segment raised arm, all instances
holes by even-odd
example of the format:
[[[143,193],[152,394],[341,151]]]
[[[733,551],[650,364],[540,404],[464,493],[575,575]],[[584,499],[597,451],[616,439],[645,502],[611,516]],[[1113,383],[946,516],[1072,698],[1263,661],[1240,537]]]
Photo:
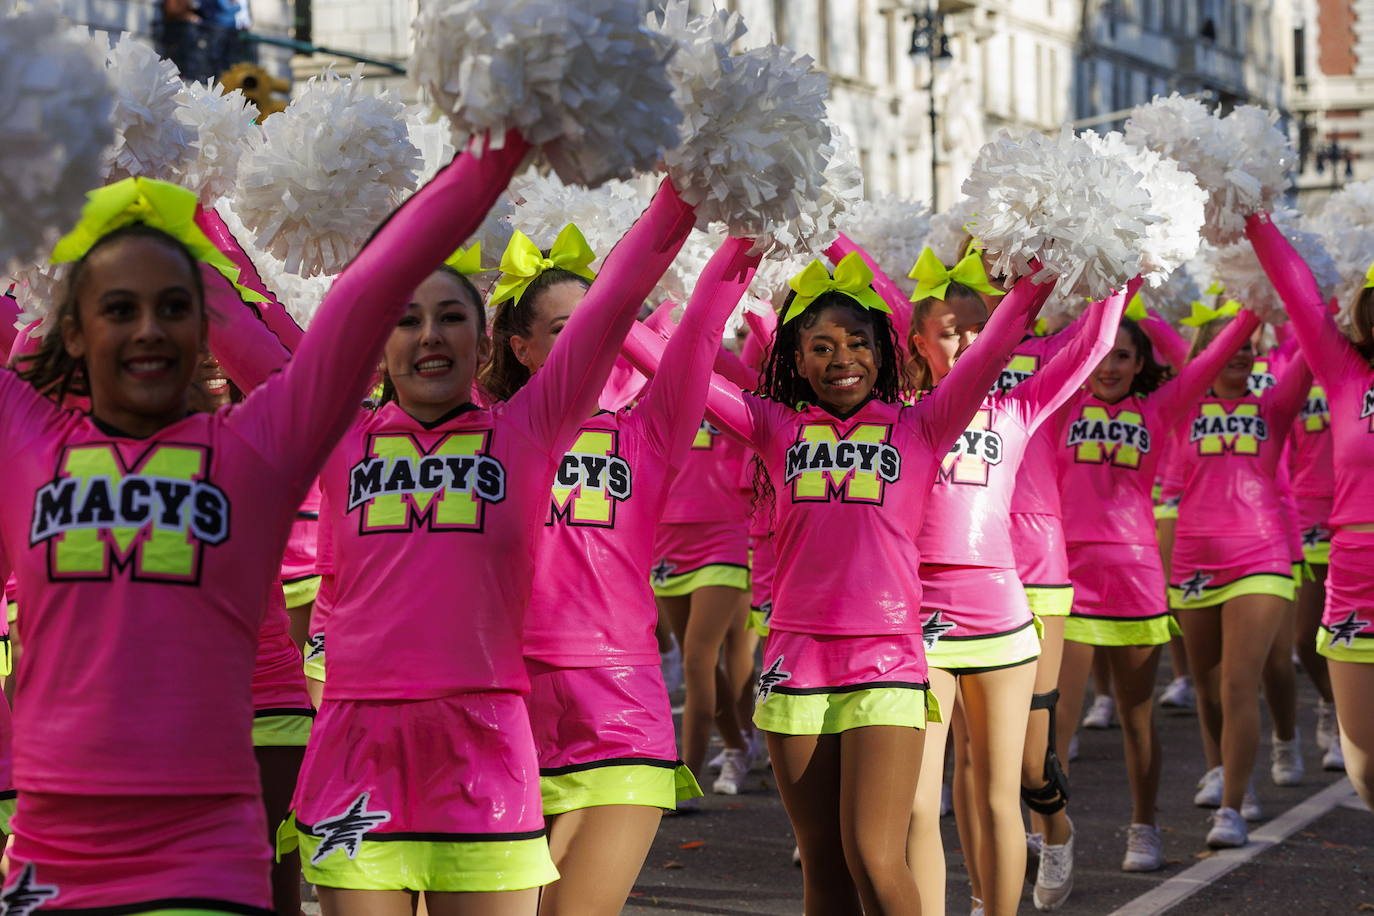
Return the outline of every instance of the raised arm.
[[[742,350],[741,357],[745,364],[757,372],[762,370],[769,349],[776,333],[777,323],[777,314],[769,307],[764,313],[751,310],[745,311],[745,320],[750,332],[746,338]]]
[[[704,416],[720,430],[751,447],[755,447],[753,414],[739,386],[716,373],[710,373],[708,380]],[[663,337],[640,322],[631,327],[623,346],[623,354],[640,372],[651,377],[656,375],[667,345]]]
[[[212,266],[201,264],[201,272],[209,317],[209,347],[226,375],[242,392],[248,392],[259,386],[273,373],[280,370],[290,358],[290,353],[275,334],[259,319],[252,306],[244,302],[232,284]]]
[[[932,449],[940,456],[949,450],[985,398],[1017,345],[1024,337],[1053,288],[1054,283],[1038,284],[1023,276],[1001,301],[977,338],[941,382],[919,405],[923,408],[914,414],[922,419]]]
[[[414,289],[475,231],[523,161],[529,145],[513,132],[502,148],[462,154],[394,212],[334,282],[290,363],[256,389],[230,417],[231,426],[299,487],[302,496],[356,410],[373,377],[383,346]],[[600,388],[590,393],[588,414]]]
[[[217,211],[202,207],[197,209],[196,223],[221,252],[240,270],[239,281],[243,286],[264,296],[268,301],[254,305],[263,320],[287,350],[293,352],[302,339],[304,332],[275,295],[267,286],[251,259],[231,232]]]
[[[835,265],[850,253],[858,252],[873,274],[872,285],[891,309],[891,319],[901,350],[905,352],[909,336],[912,305],[906,296],[868,252],[841,232],[835,241],[826,250],[826,255]]]
[[[1284,303],[1305,357],[1320,383],[1329,390],[1334,389],[1349,373],[1363,369],[1364,362],[1349,340],[1342,334],[1328,310],[1309,267],[1266,213],[1258,213],[1247,219],[1246,231],[1260,263]]]
[[[1190,345],[1184,337],[1155,311],[1150,309],[1146,318],[1140,320],[1138,324],[1165,362],[1177,372],[1181,371],[1186,363]]]
[[[1029,430],[1033,432],[1047,418],[1060,408],[1084,382],[1114,345],[1118,327],[1126,304],[1135,292],[1129,285],[1125,291],[1116,292],[1103,302],[1093,303],[1084,312],[1084,321],[1076,326],[1066,341],[1044,366],[1010,392],[1007,397],[1024,405]]]
[[[17,301],[13,296],[8,294],[0,298],[0,344],[6,353],[11,349],[18,333],[18,329],[14,326],[21,310]]]
[[[637,410],[642,411],[647,419],[646,427],[655,438],[670,465],[679,466],[689,450],[698,431],[705,409],[713,356],[720,350],[720,341],[729,316],[747,290],[760,257],[748,254],[754,240],[730,238],[726,240],[708,262],[698,279],[680,323],[665,347],[661,361]]]
[[[1272,426],[1271,435],[1285,436],[1305,404],[1313,382],[1313,372],[1300,350],[1291,355],[1278,373],[1276,383],[1263,397],[1270,404],[1269,416]]]
[[[695,223],[694,209],[682,200],[669,180],[665,177],[647,209],[607,257],[595,282],[561,333],[546,363],[509,402],[522,408],[532,436],[552,453],[566,452],[584,422],[595,411],[599,397],[624,340],[641,306],[679,251]]]
[[[1237,315],[1192,361],[1187,363],[1175,378],[1168,382],[1152,395],[1158,406],[1167,430],[1171,430],[1179,424],[1208,389],[1225,363],[1232,358],[1260,324],[1258,316],[1247,309],[1242,309]]]

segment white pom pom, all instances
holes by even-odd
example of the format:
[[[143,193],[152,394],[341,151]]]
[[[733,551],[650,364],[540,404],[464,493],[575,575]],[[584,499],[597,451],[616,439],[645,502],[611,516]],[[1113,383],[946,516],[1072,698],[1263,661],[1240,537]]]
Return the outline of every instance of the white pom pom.
[[[111,80],[118,92],[114,112],[115,142],[107,154],[107,179],[111,182],[135,176],[173,181],[191,156],[191,145],[196,140],[194,127],[178,119],[178,98],[183,88],[177,69],[171,61],[161,58],[149,47],[126,33],[111,49],[106,58]]]
[[[1203,288],[1186,265],[1173,270],[1165,281],[1154,289],[1143,292],[1144,298],[1150,308],[1154,309],[1165,320],[1176,323],[1191,313],[1191,302],[1203,298]]]
[[[258,272],[268,290],[273,293],[301,327],[308,327],[335,277],[327,274],[310,277],[303,277],[287,270],[285,264],[270,253],[255,247],[251,233],[227,200],[223,199],[216,206],[217,211]]]
[[[1284,305],[1270,282],[1250,244],[1243,241],[1215,250],[1213,258],[1213,267],[1216,278],[1226,286],[1226,297],[1238,300],[1270,324],[1279,324],[1286,320]],[[1302,227],[1293,211],[1274,211],[1274,222],[1311,270],[1324,299],[1333,295],[1341,279],[1337,265],[1317,234]]]
[[[1152,288],[1161,285],[1175,269],[1196,256],[1199,250],[1207,196],[1192,175],[1180,169],[1176,162],[1150,150],[1129,144],[1120,132],[1111,132],[1102,136],[1088,130],[1082,138],[1102,155],[1121,159],[1142,176],[1142,184],[1150,192],[1152,212],[1159,220],[1149,227],[1145,243],[1141,249],[1141,273]]]
[[[719,221],[731,237],[759,239],[761,249],[796,251],[823,247],[825,240],[812,237],[829,229],[833,219],[825,210],[836,198],[826,196],[826,170],[833,152],[831,131],[824,108],[829,83],[808,58],[776,45],[732,53],[731,47],[744,32],[737,15],[724,13],[688,20],[684,1],[670,3],[659,27],[678,40],[679,48],[670,65],[677,101],[685,115],[682,143],[665,154],[664,161],[682,198],[696,207],[700,229]]]
[[[1213,117],[1202,104],[1175,94],[1136,108],[1125,126],[1127,141],[1177,160],[1180,166],[1193,174],[1209,196],[1203,233],[1209,242],[1222,246],[1237,241],[1243,233],[1246,218],[1256,212],[1272,209],[1290,184],[1288,174],[1296,161],[1291,145],[1276,125],[1277,115],[1252,106],[1240,106],[1224,119]]]
[[[1349,197],[1333,207],[1334,196],[1317,218],[1308,218],[1301,221],[1302,228],[1318,234],[1335,263],[1338,281],[1332,294],[1343,307],[1349,306],[1362,291],[1367,281],[1366,273],[1374,262],[1374,224],[1367,222],[1352,222],[1347,217],[1358,214],[1360,202]]]
[[[421,106],[410,106],[405,113],[405,120],[410,141],[419,151],[422,163],[418,178],[417,185],[422,186],[432,179],[437,172],[452,161],[456,152],[451,139],[451,127],[447,122],[430,117],[431,112]]]
[[[208,204],[233,192],[241,155],[261,131],[255,121],[256,113],[240,90],[226,91],[217,81],[207,86],[201,83],[185,84],[178,97],[177,118],[190,132],[194,139],[191,145],[192,152],[176,182],[195,192],[203,203]]]
[[[964,196],[955,205],[931,218],[929,231],[925,243],[945,265],[952,266],[964,256],[963,244],[972,233],[972,228],[977,218],[975,211],[976,203],[972,198]]]
[[[511,182],[509,193],[515,206],[509,217],[511,226],[527,235],[540,248],[547,249],[567,223],[576,224],[597,256],[592,265],[593,272],[598,270],[605,257],[641,215],[650,200],[636,184],[618,181],[606,182],[594,189],[565,184],[555,177],[526,172]],[[494,250],[490,256],[493,261],[500,257],[501,250]]]
[[[78,220],[87,191],[101,184],[103,152],[113,139],[110,117],[115,97],[103,64],[103,51],[88,37],[70,32],[53,7],[0,14],[0,149],[0,271],[9,272],[46,255],[52,244]]]
[[[693,230],[676,257],[657,285],[654,295],[659,302],[671,301],[680,307],[686,304],[704,267],[721,243],[724,237],[715,232]]]
[[[415,24],[411,75],[450,119],[459,139],[488,132],[498,144],[509,129],[517,129],[526,140],[538,146],[563,181],[591,186],[654,166],[664,149],[675,144],[681,113],[673,101],[664,66],[673,46],[644,25],[644,6],[635,0],[579,0],[575,3],[546,0],[432,0],[421,5]]]
[[[1357,226],[1374,226],[1374,181],[1361,181],[1347,184],[1329,198],[1319,212],[1323,219],[1341,220],[1350,225]]]
[[[255,236],[255,244],[285,262],[287,270],[307,276],[339,272],[356,253],[375,228],[415,186],[420,154],[409,140],[400,102],[390,93],[374,96],[361,88],[361,65],[345,78],[330,70],[312,80],[287,109],[263,121],[261,137],[241,158],[234,207]]]
[[[982,148],[963,189],[974,201],[978,215],[974,230],[987,251],[991,274],[1015,278],[1031,273],[1030,261],[1038,260],[1043,267],[1034,276],[1039,283],[1057,277],[1057,292],[1070,301],[1083,298],[1102,299],[1140,273],[1150,227],[1161,220],[1154,212],[1150,195],[1141,185],[1142,176],[1121,159],[1100,155],[1083,139],[1066,132],[1057,139],[1033,133],[1015,141],[1005,133]]]
[[[22,327],[40,319],[43,323],[39,330],[45,333],[65,291],[65,284],[71,265],[42,263],[28,266],[14,272],[13,277],[15,284],[14,294],[21,310],[16,320],[16,327]]]
[[[866,250],[885,272],[908,296],[914,291],[915,282],[907,276],[922,251],[931,228],[932,218],[926,204],[887,194],[880,194],[869,200],[859,202],[847,213],[843,227],[845,234]]]

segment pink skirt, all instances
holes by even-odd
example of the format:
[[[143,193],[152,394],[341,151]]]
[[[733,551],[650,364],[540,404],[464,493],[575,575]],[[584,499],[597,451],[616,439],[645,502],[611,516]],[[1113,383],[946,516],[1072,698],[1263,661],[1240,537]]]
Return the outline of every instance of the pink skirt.
[[[74,796],[26,791],[20,798],[13,824],[12,866],[4,888],[7,901],[19,886],[42,909],[140,912],[172,908],[269,915],[271,903],[269,880],[271,857],[262,802],[256,795],[187,796]]]
[[[767,635],[771,621],[773,581],[776,573],[776,539],[770,535],[753,535],[750,539],[752,548],[750,565],[751,571],[750,626],[761,635]]]
[[[1212,607],[1244,594],[1272,594],[1292,601],[1295,594],[1291,549],[1286,538],[1260,539],[1250,535],[1216,536],[1176,537],[1172,557],[1172,573],[1169,585],[1170,607],[1177,609]]]
[[[1297,501],[1297,521],[1306,561],[1310,563],[1321,564],[1329,563],[1330,550],[1333,531],[1329,524],[1334,502],[1333,498],[1311,498],[1298,496]]]
[[[724,586],[745,590],[749,588],[748,526],[739,519],[715,522],[660,524],[657,529],[655,544],[656,561],[652,569],[652,582],[656,596],[685,596],[703,586]]]
[[[1326,584],[1326,602],[1318,639],[1318,650],[1327,657],[1339,661],[1374,663],[1374,532],[1337,531],[1331,542],[1330,561]]]
[[[921,568],[923,633],[929,666],[969,674],[1026,663],[1039,655],[1039,637],[1025,591],[1015,571],[1010,569],[923,564]]]
[[[1043,587],[1063,587],[1070,584],[1069,561],[1062,520],[1051,515],[1012,512],[1010,528],[1018,576],[1026,588]]]

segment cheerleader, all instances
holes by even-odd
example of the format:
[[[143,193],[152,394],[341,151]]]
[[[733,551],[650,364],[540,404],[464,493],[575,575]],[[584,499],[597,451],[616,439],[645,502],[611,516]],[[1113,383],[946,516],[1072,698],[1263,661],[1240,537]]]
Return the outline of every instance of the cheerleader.
[[[719,379],[708,398],[708,418],[719,428],[748,442],[762,459],[778,522],[774,604],[757,695],[755,724],[766,732],[773,771],[800,849],[807,912],[915,912],[920,904],[906,846],[917,774],[909,762],[921,753],[925,723],[936,719],[921,640],[919,557],[912,547],[932,477],[1050,290],[1023,280],[1008,296],[979,342],[939,389],[915,405],[902,405],[903,375],[886,305],[871,285],[873,274],[856,252],[837,263],[833,276],[817,261],[794,278],[763,375],[762,395],[747,394]]]
[[[1013,486],[1030,438],[1073,392],[1109,347],[1125,301],[1121,294],[1096,307],[1064,348],[1028,379],[1005,393],[990,394],[940,467],[916,544],[922,560],[924,630],[933,688],[943,708],[951,707],[958,687],[972,764],[970,845],[978,879],[972,894],[991,914],[1015,911],[1027,854],[1018,801],[1022,755],[1039,648],[1034,619],[1015,568],[1009,517]],[[977,289],[954,280],[952,271],[918,285],[909,344],[916,388],[936,390],[978,334],[988,314]],[[947,727],[936,725],[924,750],[915,804],[909,858],[914,863],[924,903],[943,902],[944,872],[939,830],[940,791]],[[1005,741],[1015,733],[1014,751]]]
[[[1353,339],[1344,338],[1329,313],[1306,265],[1267,215],[1261,214],[1249,220],[1246,230],[1265,270],[1286,305],[1303,352],[1328,399],[1331,422],[1335,496],[1329,525],[1333,528],[1326,585],[1326,605],[1317,640],[1318,651],[1327,659],[1347,774],[1366,804],[1374,805],[1374,720],[1367,714],[1367,700],[1374,692],[1374,618],[1368,597],[1374,589],[1374,516],[1368,496],[1368,480],[1374,465],[1370,418],[1374,413],[1374,296],[1368,287],[1360,291],[1352,306]]]
[[[669,482],[687,458],[698,435],[712,361],[728,317],[752,275],[758,259],[747,254],[752,240],[728,240],[707,266],[666,349],[662,366],[630,410],[598,413],[579,428],[575,442],[559,463],[546,520],[536,537],[534,572],[522,646],[531,687],[526,702],[539,759],[540,783],[551,851],[560,876],[541,896],[540,913],[620,913],[653,839],[662,813],[701,793],[677,755],[672,715],[659,664],[655,631],[657,614],[648,581],[655,545],[648,537],[662,513]],[[579,309],[588,282],[575,271],[584,259],[555,245],[546,271],[530,242],[518,233],[503,259],[503,277],[496,287],[493,341],[498,353],[483,373],[484,386],[508,402],[544,372],[554,340]]]
[[[1246,798],[1258,741],[1258,698],[1261,673],[1279,627],[1283,625],[1295,591],[1291,557],[1276,474],[1288,430],[1305,400],[1312,379],[1303,361],[1295,361],[1262,398],[1250,394],[1248,386],[1255,356],[1253,346],[1248,339],[1213,379],[1210,392],[1191,411],[1181,432],[1178,452],[1184,477],[1169,588],[1170,604],[1179,614],[1199,699],[1199,720],[1204,736],[1218,747],[1220,764],[1205,774],[1199,794],[1218,782],[1223,788],[1207,839],[1210,847],[1243,846],[1249,837],[1241,802],[1248,801],[1252,815],[1259,817],[1258,805]],[[1214,310],[1195,303],[1193,354],[1211,342],[1232,320],[1238,304]]]

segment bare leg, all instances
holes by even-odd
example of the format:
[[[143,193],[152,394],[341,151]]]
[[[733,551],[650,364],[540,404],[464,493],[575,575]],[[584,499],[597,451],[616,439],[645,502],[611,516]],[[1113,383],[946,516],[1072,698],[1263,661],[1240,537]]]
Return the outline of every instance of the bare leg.
[[[1025,664],[994,671],[961,677],[960,691],[965,713],[972,760],[971,770],[979,802],[980,837],[977,852],[981,896],[988,916],[1009,916],[1017,910],[1024,880],[1027,854],[1020,810],[1020,779],[1021,757],[1035,674],[1033,665]]]
[[[310,620],[314,605],[313,601],[305,604],[287,609],[288,616],[290,637],[302,652],[309,641],[310,633]]]
[[[1222,634],[1220,676],[1221,696],[1221,753],[1224,770],[1223,806],[1239,810],[1254,767],[1259,737],[1258,693],[1263,663],[1276,634],[1285,621],[1286,601],[1275,595],[1241,595],[1225,603],[1221,611]]]
[[[307,692],[314,707],[318,710],[322,702],[322,698],[324,686],[324,682],[307,676],[306,681],[306,686]]]
[[[755,692],[754,688],[755,656],[759,640],[758,634],[748,627],[748,602],[745,593],[741,593],[741,609],[726,634],[725,647],[725,671],[735,699],[733,711],[735,724],[745,736],[753,735],[752,718]]]
[[[407,891],[341,889],[319,886],[317,890],[323,916],[413,916],[419,894]]]
[[[1297,703],[1297,687],[1296,672],[1292,661],[1296,605],[1292,602],[1284,602],[1283,616],[1264,664],[1262,677],[1265,700],[1270,711],[1275,738],[1286,741],[1292,740],[1296,733]]]
[[[841,825],[841,735],[805,735],[795,736],[766,733],[774,776],[800,851],[804,885],[804,913],[808,916],[862,916],[859,894],[846,864]]]
[[[1220,748],[1222,724],[1222,617],[1220,608],[1209,607],[1181,611],[1178,618],[1184,630],[1185,641],[1196,692],[1199,724],[1208,769],[1223,765]]]
[[[941,669],[931,668],[929,672],[930,685],[938,700],[945,722],[928,722],[920,763],[908,845],[907,859],[915,875],[922,908],[928,913],[940,914],[945,912],[946,864],[940,829],[940,808],[945,747],[954,713],[956,686],[956,677]],[[775,753],[774,768],[776,775],[777,761]]]
[[[705,756],[718,707],[717,689],[721,648],[738,602],[739,590],[716,586],[696,590],[690,597],[658,598],[661,607],[666,613],[682,648],[686,695],[683,718],[683,760],[700,782],[705,782]],[[721,735],[728,748],[744,749],[744,741],[737,728]]]
[[[1063,651],[1058,684],[1060,696],[1056,712],[1056,749],[1066,773],[1070,770],[1068,748],[1079,722],[1088,679],[1093,668],[1094,646],[1067,640],[1063,644]],[[1032,822],[1044,836],[1047,844],[1057,846],[1066,844],[1072,835],[1071,825],[1066,811],[1062,810],[1048,817],[1032,814]]]
[[[1331,660],[1329,666],[1347,774],[1365,804],[1374,809],[1374,716],[1370,716],[1369,707],[1374,694],[1374,664]]]
[[[1095,652],[1092,667],[1092,683],[1095,696],[1111,696],[1110,671],[1105,658],[1105,654],[1101,652]]]
[[[1098,650],[1108,659],[1122,729],[1127,771],[1132,797],[1132,822],[1153,825],[1155,821],[1155,807],[1161,770],[1162,756],[1154,721],[1153,689],[1161,655],[1159,646],[1120,646]]]
[[[534,916],[539,902],[539,887],[524,890],[482,893],[447,893],[425,892],[424,903],[429,916]]]
[[[623,908],[654,839],[662,813],[660,809],[634,805],[613,805],[580,809],[556,816],[550,822],[550,851],[560,874],[560,879],[545,887],[539,905],[539,916],[616,916]]]
[[[949,743],[952,768],[952,795],[956,829],[964,855],[965,869],[969,878],[970,898],[982,900],[982,885],[977,852],[982,841],[982,825],[977,813],[980,803],[977,786],[972,775],[972,755],[969,743],[969,734],[963,702],[956,693]]]
[[[1325,603],[1325,587],[1327,565],[1312,565],[1314,580],[1304,580],[1298,594],[1295,633],[1296,648],[1304,669],[1322,699],[1329,703],[1333,700],[1331,680],[1328,671],[1327,659],[1316,650],[1317,634]]]
[[[289,812],[305,747],[255,747],[255,755],[258,763],[266,813],[270,847],[276,849],[276,831]],[[271,874],[274,911],[292,916],[301,912],[300,892],[301,868],[299,853],[292,852],[273,863]]]
[[[907,844],[918,771],[910,762],[920,759],[925,736],[922,729],[888,726],[871,726],[847,730],[840,735],[841,767],[840,817],[845,859],[867,915],[872,916],[917,916],[922,911],[915,880],[907,861]]]

